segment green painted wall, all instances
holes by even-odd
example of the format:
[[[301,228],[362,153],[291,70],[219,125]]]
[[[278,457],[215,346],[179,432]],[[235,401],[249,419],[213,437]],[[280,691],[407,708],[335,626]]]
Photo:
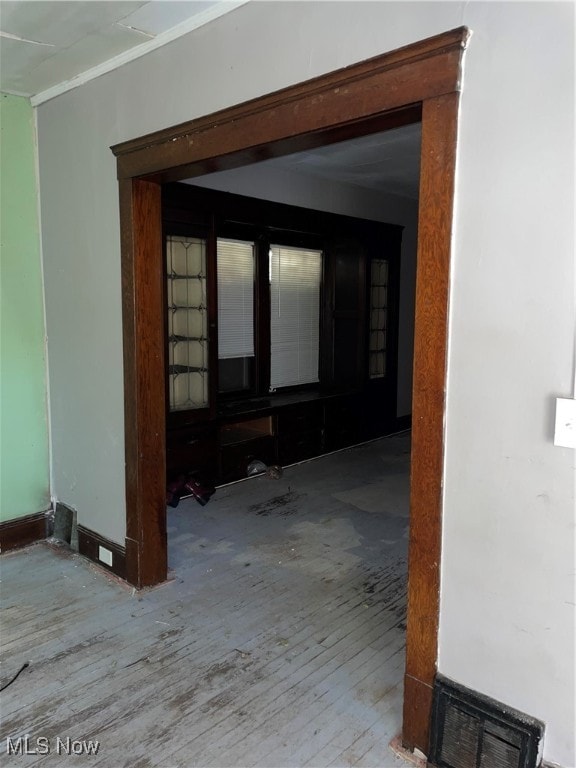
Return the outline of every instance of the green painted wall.
[[[38,222],[33,110],[28,99],[0,93],[0,245],[1,249],[0,300],[0,520],[6,520],[46,510],[49,505],[49,473],[43,295]]]

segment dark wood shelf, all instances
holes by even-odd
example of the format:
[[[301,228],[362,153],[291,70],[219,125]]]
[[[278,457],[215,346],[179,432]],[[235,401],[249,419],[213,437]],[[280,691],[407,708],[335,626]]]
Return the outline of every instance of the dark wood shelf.
[[[269,416],[237,423],[227,423],[220,428],[220,443],[222,447],[232,445],[248,442],[259,438],[273,435],[273,428],[272,417]]]

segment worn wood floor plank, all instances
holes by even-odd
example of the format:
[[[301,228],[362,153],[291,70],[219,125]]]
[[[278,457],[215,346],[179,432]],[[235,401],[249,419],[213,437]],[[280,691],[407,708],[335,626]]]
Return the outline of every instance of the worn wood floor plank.
[[[350,739],[350,732],[342,730],[339,719],[335,718],[321,730],[321,739],[316,734],[316,743],[318,750],[313,756],[306,755],[306,761],[301,764],[305,766],[330,765],[337,761],[343,752],[353,746],[361,739],[366,739],[370,747],[374,744],[377,744],[382,754],[386,754],[387,746],[392,737],[391,735],[386,741],[386,736],[390,728],[390,721],[395,722],[395,717],[390,718],[389,713],[396,707],[400,707],[398,689],[401,685],[397,683],[393,687],[385,689],[381,697],[372,699],[374,709],[371,719],[359,724],[357,730],[360,735],[355,741]],[[390,667],[390,675],[394,677],[397,673],[395,667]],[[370,689],[365,695],[372,695]],[[298,751],[294,756],[298,758]]]
[[[273,727],[266,729],[271,733],[267,738],[258,740],[254,739],[248,749],[239,755],[240,763],[244,765],[264,767],[291,759],[299,759],[305,757],[309,751],[309,745],[333,719],[347,722],[347,728],[355,727],[362,728],[367,716],[370,717],[373,704],[363,702],[361,696],[356,699],[353,706],[341,696],[341,686],[346,685],[360,690],[363,685],[368,688],[383,663],[373,657],[364,659],[364,654],[358,654],[352,663],[348,662],[339,667],[308,691],[293,691],[294,696],[281,700],[288,710],[293,709],[296,714],[288,724],[285,720],[276,721],[280,716],[280,711],[276,714],[274,723],[270,717],[265,724]],[[403,655],[400,650],[382,662],[398,675],[398,668],[403,667]],[[295,744],[300,745],[295,754]],[[259,754],[256,760],[251,756]],[[400,655],[398,661],[393,657]],[[297,742],[294,734],[298,734]]]
[[[304,681],[310,685],[313,681],[312,673],[321,680],[321,675],[327,669],[327,665],[338,666],[343,660],[341,648],[346,652],[346,644],[339,646],[333,642],[328,650],[323,644],[307,645],[305,639],[303,647],[291,641],[288,658],[290,665],[285,665],[286,657],[282,654],[264,667],[264,682],[250,688],[251,698],[243,697],[243,706],[251,705],[257,701],[257,709],[251,713],[258,718],[261,710],[266,712],[269,718],[275,713],[274,704],[281,697]],[[227,719],[222,717],[222,730],[215,731],[213,723],[211,730],[218,735],[217,741],[221,747],[227,742],[226,735],[230,729]],[[360,625],[357,633],[366,635],[366,630]],[[283,705],[281,701],[277,708],[282,709]]]
[[[206,508],[186,500],[168,515],[170,582],[157,589],[139,593],[122,586],[78,556],[46,546],[35,546],[2,558],[4,616],[0,675],[3,682],[26,660],[31,664],[2,695],[2,750],[7,738],[47,736],[52,753],[4,756],[3,765],[45,767],[89,764],[103,768],[189,768],[241,766],[289,768],[337,765],[385,768],[402,765],[386,746],[400,728],[405,625],[409,436],[399,436],[288,469],[280,481],[263,478],[220,489]],[[98,755],[56,755],[56,738],[99,740]]]

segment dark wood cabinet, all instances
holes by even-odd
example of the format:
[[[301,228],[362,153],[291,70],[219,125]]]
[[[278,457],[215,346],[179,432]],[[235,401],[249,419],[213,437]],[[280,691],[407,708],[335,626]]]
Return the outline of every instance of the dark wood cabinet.
[[[209,422],[208,424],[168,429],[167,438],[167,458],[168,476],[172,477],[182,474],[188,474],[193,473],[213,483],[220,480],[220,472],[218,467],[219,447],[219,434],[217,426]]]
[[[256,459],[267,465],[276,464],[277,454],[275,435],[275,417],[269,415],[232,422],[223,422],[219,428],[220,450],[220,478],[223,483],[247,476],[250,463]]]
[[[281,408],[278,412],[278,457],[280,464],[289,464],[319,455],[323,452],[323,421],[322,404],[319,399],[312,402]]]
[[[324,406],[325,421],[324,436],[324,450],[328,452],[351,446],[365,440],[367,436],[364,400],[362,395],[349,395],[327,400]]]
[[[394,429],[396,407],[398,290],[401,227],[263,201],[179,184],[163,186],[163,213],[166,248],[167,428],[167,476],[189,473],[218,484],[246,477],[248,466],[255,458],[267,464],[290,464],[364,441]],[[280,314],[307,318],[301,332],[298,320],[281,320],[295,327],[290,343],[283,341],[284,325],[278,326]],[[225,325],[220,326],[218,301],[238,302],[238,322],[227,312]],[[250,265],[239,278],[231,273],[239,271],[231,242],[241,243],[238,258]],[[235,293],[223,289],[228,273],[222,273],[225,262],[238,287]],[[251,328],[238,347],[230,342],[240,325]],[[305,349],[299,333],[308,333]],[[275,284],[280,269],[284,282]],[[279,269],[278,253],[286,260]],[[312,304],[309,290],[317,291]],[[307,371],[303,379],[296,367]],[[301,316],[300,302],[308,313]]]

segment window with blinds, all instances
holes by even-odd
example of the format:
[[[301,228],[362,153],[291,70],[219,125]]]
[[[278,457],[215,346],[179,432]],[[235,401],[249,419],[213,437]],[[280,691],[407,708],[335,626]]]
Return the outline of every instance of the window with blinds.
[[[222,392],[246,390],[252,387],[254,352],[254,288],[255,266],[254,242],[218,238],[217,243],[218,338],[219,376],[219,390]]]
[[[270,391],[283,387],[319,382],[319,358],[320,292],[322,268],[322,252],[294,247],[271,245],[270,252],[270,314],[271,352]]]

